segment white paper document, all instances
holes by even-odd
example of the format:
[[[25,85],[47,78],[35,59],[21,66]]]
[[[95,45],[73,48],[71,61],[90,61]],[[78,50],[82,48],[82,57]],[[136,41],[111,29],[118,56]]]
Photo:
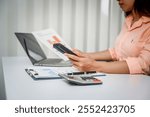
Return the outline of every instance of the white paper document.
[[[62,74],[75,72],[79,71],[75,68],[73,67],[44,67],[32,66],[34,67],[29,67],[24,70],[35,80],[42,79],[57,79],[61,77],[57,74]]]
[[[51,29],[47,29],[47,30],[38,31],[36,32],[32,32],[32,33],[38,41],[42,43],[47,47],[53,52],[65,61],[68,61],[69,60],[65,55],[54,48],[53,49],[53,44],[60,43],[62,44],[71,50],[71,46],[70,48],[69,45],[58,35],[55,31]]]
[[[57,73],[50,69],[45,67],[46,68],[42,67],[28,67],[30,68],[26,68],[25,70],[28,74],[29,75],[35,80],[42,79],[55,79],[60,78]]]

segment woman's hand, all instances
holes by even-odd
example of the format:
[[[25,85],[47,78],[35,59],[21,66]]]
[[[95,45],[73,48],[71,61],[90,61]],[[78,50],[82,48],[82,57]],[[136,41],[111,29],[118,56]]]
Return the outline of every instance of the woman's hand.
[[[96,62],[95,60],[91,58],[88,54],[75,49],[73,51],[76,55],[77,53],[77,56],[65,53],[65,54],[72,62],[75,68],[76,67],[78,70],[83,71],[93,71],[94,70],[95,72],[95,67],[94,66]]]
[[[85,52],[83,52],[77,49],[73,49],[73,52],[77,54],[78,56],[82,56],[86,57],[91,58],[90,56],[91,55]]]

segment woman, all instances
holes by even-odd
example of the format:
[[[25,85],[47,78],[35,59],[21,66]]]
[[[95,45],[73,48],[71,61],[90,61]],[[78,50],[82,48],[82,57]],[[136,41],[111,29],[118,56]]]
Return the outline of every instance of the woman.
[[[126,17],[125,22],[121,31],[117,38],[115,45],[115,47],[104,51],[91,53],[85,53],[78,50],[74,50],[74,52],[79,56],[69,55],[71,54],[66,54],[67,57],[72,61],[73,65],[81,71],[88,71],[93,70],[98,72],[113,73],[122,74],[120,73],[135,74],[149,74],[150,72],[150,9],[149,4],[150,6],[150,0],[117,0],[121,8],[125,13]]]

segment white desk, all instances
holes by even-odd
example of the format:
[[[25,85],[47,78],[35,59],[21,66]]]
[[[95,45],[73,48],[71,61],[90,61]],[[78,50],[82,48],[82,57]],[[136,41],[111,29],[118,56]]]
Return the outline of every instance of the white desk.
[[[67,82],[63,79],[51,80],[42,80],[36,81],[31,78],[25,71],[24,69],[27,67],[31,66],[31,64],[28,58],[18,57],[4,57],[2,60],[4,76],[6,94],[6,98],[9,99],[32,99],[37,99],[42,100],[40,99],[53,100],[79,100],[77,99],[84,100],[97,100],[106,99],[104,100],[111,99],[111,100],[118,99],[128,99],[132,100],[133,99],[150,99],[150,77],[145,75],[125,75],[109,74],[106,76],[101,77],[103,84],[101,85],[80,86],[76,85],[72,85]]]

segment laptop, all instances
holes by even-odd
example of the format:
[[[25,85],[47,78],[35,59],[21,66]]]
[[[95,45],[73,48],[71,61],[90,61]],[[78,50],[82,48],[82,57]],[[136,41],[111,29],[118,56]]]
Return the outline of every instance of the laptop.
[[[28,57],[32,63],[33,65],[38,66],[56,67],[67,67],[72,66],[71,62],[69,61],[64,61],[63,59],[51,58],[47,58],[45,54],[40,46],[38,42],[32,33],[15,33],[16,36],[19,41],[20,42]]]

